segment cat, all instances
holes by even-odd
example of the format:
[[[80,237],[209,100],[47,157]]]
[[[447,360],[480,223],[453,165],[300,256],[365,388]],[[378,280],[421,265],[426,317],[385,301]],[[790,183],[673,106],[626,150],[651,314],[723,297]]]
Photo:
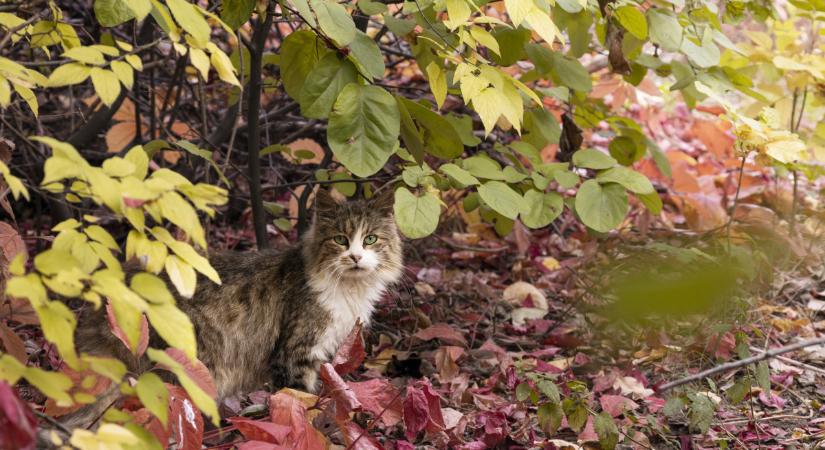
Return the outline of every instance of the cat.
[[[317,387],[317,373],[321,364],[330,360],[357,321],[368,326],[375,306],[387,289],[401,277],[403,266],[401,241],[393,216],[391,191],[369,200],[338,202],[326,190],[320,189],[316,195],[311,226],[298,242],[281,251],[268,250],[255,253],[218,253],[210,256],[210,262],[220,275],[222,284],[218,285],[206,279],[199,279],[196,292],[190,299],[177,297],[177,306],[189,316],[195,328],[199,358],[209,369],[215,381],[219,402],[226,397],[260,388],[268,383],[274,388],[291,387],[315,393]],[[117,357],[127,363],[131,372],[138,374],[153,367],[146,357],[136,358],[111,331],[105,316],[105,307],[80,318],[76,334],[77,350],[94,355]],[[81,414],[73,414],[66,427],[89,426],[88,420],[97,418],[118,396],[118,392],[108,392],[98,403]],[[150,345],[159,349],[167,346],[155,333],[150,333]]]

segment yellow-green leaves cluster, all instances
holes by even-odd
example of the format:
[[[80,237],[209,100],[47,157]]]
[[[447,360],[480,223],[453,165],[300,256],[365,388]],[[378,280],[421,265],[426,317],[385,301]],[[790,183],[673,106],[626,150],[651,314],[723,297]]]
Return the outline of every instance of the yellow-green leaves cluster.
[[[188,297],[194,294],[198,271],[212,282],[221,283],[218,274],[188,240],[205,250],[206,238],[197,213],[215,214],[214,207],[226,202],[226,191],[208,184],[193,184],[177,173],[162,168],[149,174],[149,157],[141,146],[134,147],[123,156],[111,156],[99,167],[90,165],[73,146],[47,137],[35,138],[52,148],[53,153],[44,166],[43,188],[56,193],[64,193],[69,201],[77,202],[86,199],[111,211],[110,219],[122,220],[131,225],[123,254],[115,238],[102,227],[100,217],[85,215],[82,221],[70,218],[53,228],[57,234],[50,248],[34,257],[32,272],[25,273],[21,259],[9,267],[13,277],[7,281],[7,294],[30,302],[40,321],[45,338],[54,345],[67,365],[78,372],[90,370],[117,383],[122,383],[127,368],[120,361],[77,354],[73,335],[77,324],[74,314],[64,303],[63,299],[83,299],[99,309],[106,302],[119,336],[132,353],[139,354],[141,341],[145,339],[145,320],[170,347],[178,349],[182,358],[195,361],[197,348],[193,325],[187,315],[180,310],[165,281],[159,275],[164,271],[181,296]],[[73,382],[63,374],[16,366],[17,361],[5,356],[0,361],[0,378],[13,383],[22,376],[61,405],[95,401],[87,394],[68,395]],[[106,433],[74,435],[71,444],[82,447],[93,442],[118,443],[133,432],[113,425]],[[198,407],[217,418],[214,400],[187,379],[180,379]],[[146,380],[138,391],[141,398],[167,399],[165,386]],[[145,271],[128,270],[120,263],[125,260],[137,260]],[[150,349],[150,356],[176,372],[174,365],[160,359],[163,352]],[[165,227],[166,223],[176,226],[188,239],[177,239]],[[166,423],[157,401],[149,409]]]
[[[11,101],[11,94],[12,90],[26,102],[36,117],[38,113],[38,105],[36,97],[32,89],[38,85],[42,85],[46,82],[46,78],[38,72],[27,68],[9,59],[0,56],[0,108],[4,108],[8,107]]]
[[[142,62],[139,56],[130,52],[134,49],[130,44],[120,41],[116,41],[117,47],[99,44],[88,46],[80,46],[72,48],[64,52],[61,56],[73,61],[60,66],[51,73],[45,85],[49,87],[60,87],[81,84],[91,77],[93,87],[103,103],[108,106],[115,102],[121,91],[121,84],[127,89],[132,89],[135,70],[143,70]],[[106,57],[113,58],[108,61]]]

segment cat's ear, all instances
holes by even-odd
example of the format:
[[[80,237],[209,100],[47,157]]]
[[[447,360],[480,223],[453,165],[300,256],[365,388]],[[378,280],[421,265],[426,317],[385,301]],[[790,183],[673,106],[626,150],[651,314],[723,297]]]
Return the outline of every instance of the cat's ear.
[[[371,207],[377,210],[382,211],[388,214],[392,214],[393,210],[394,202],[394,189],[390,188],[386,188],[380,193],[376,195],[370,199],[370,203]]]
[[[334,210],[338,205],[338,201],[331,195],[330,191],[326,190],[322,188],[319,188],[315,195],[314,204],[314,210],[316,214],[322,214],[330,212]]]

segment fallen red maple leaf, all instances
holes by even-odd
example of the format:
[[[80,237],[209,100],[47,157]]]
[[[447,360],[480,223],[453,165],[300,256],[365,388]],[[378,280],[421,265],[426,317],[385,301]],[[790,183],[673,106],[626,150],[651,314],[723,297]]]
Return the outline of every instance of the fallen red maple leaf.
[[[415,335],[416,338],[426,341],[438,338],[445,343],[458,345],[466,347],[467,343],[463,335],[448,324],[444,323],[437,323],[425,329],[418,331]]]
[[[19,397],[15,389],[5,382],[0,381],[0,448],[7,449],[18,449],[23,450],[35,448],[37,422],[31,409]]]
[[[358,368],[361,364],[366,356],[362,336],[362,325],[359,319],[356,323],[351,331],[340,346],[333,359],[332,364],[337,372],[342,376],[350,373]]]
[[[183,450],[200,450],[203,438],[203,417],[199,410],[195,407],[183,387],[166,384],[169,394],[169,423],[171,427],[172,436],[177,444],[177,448]]]
[[[309,422],[306,416],[306,409],[299,399],[285,392],[279,392],[272,395],[269,402],[270,419],[273,423],[285,426],[291,430],[287,439],[294,450],[325,450],[326,446],[323,440]]]
[[[235,417],[228,419],[241,433],[247,439],[253,441],[262,441],[270,443],[279,444],[284,444],[291,431],[290,427],[270,422],[258,421],[240,417]]]
[[[402,403],[400,393],[387,379],[372,379],[362,382],[347,382],[349,388],[353,391],[360,402],[364,410],[371,413],[387,427],[393,427],[402,420]]]
[[[325,363],[321,366],[320,373],[320,377],[335,403],[336,411],[336,418],[340,420],[348,418],[350,412],[354,410],[361,409],[362,405],[357,399],[355,394],[348,386],[330,363]]]

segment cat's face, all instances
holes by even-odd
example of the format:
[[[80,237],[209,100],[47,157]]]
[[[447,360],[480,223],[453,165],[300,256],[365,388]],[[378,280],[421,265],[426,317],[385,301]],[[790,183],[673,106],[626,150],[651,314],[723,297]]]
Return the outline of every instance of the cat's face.
[[[363,201],[336,202],[326,191],[320,190],[316,196],[314,224],[311,231],[312,249],[316,267],[334,280],[360,280],[376,277],[386,283],[394,282],[401,273],[401,243],[392,213],[392,199],[391,192],[374,199]]]

